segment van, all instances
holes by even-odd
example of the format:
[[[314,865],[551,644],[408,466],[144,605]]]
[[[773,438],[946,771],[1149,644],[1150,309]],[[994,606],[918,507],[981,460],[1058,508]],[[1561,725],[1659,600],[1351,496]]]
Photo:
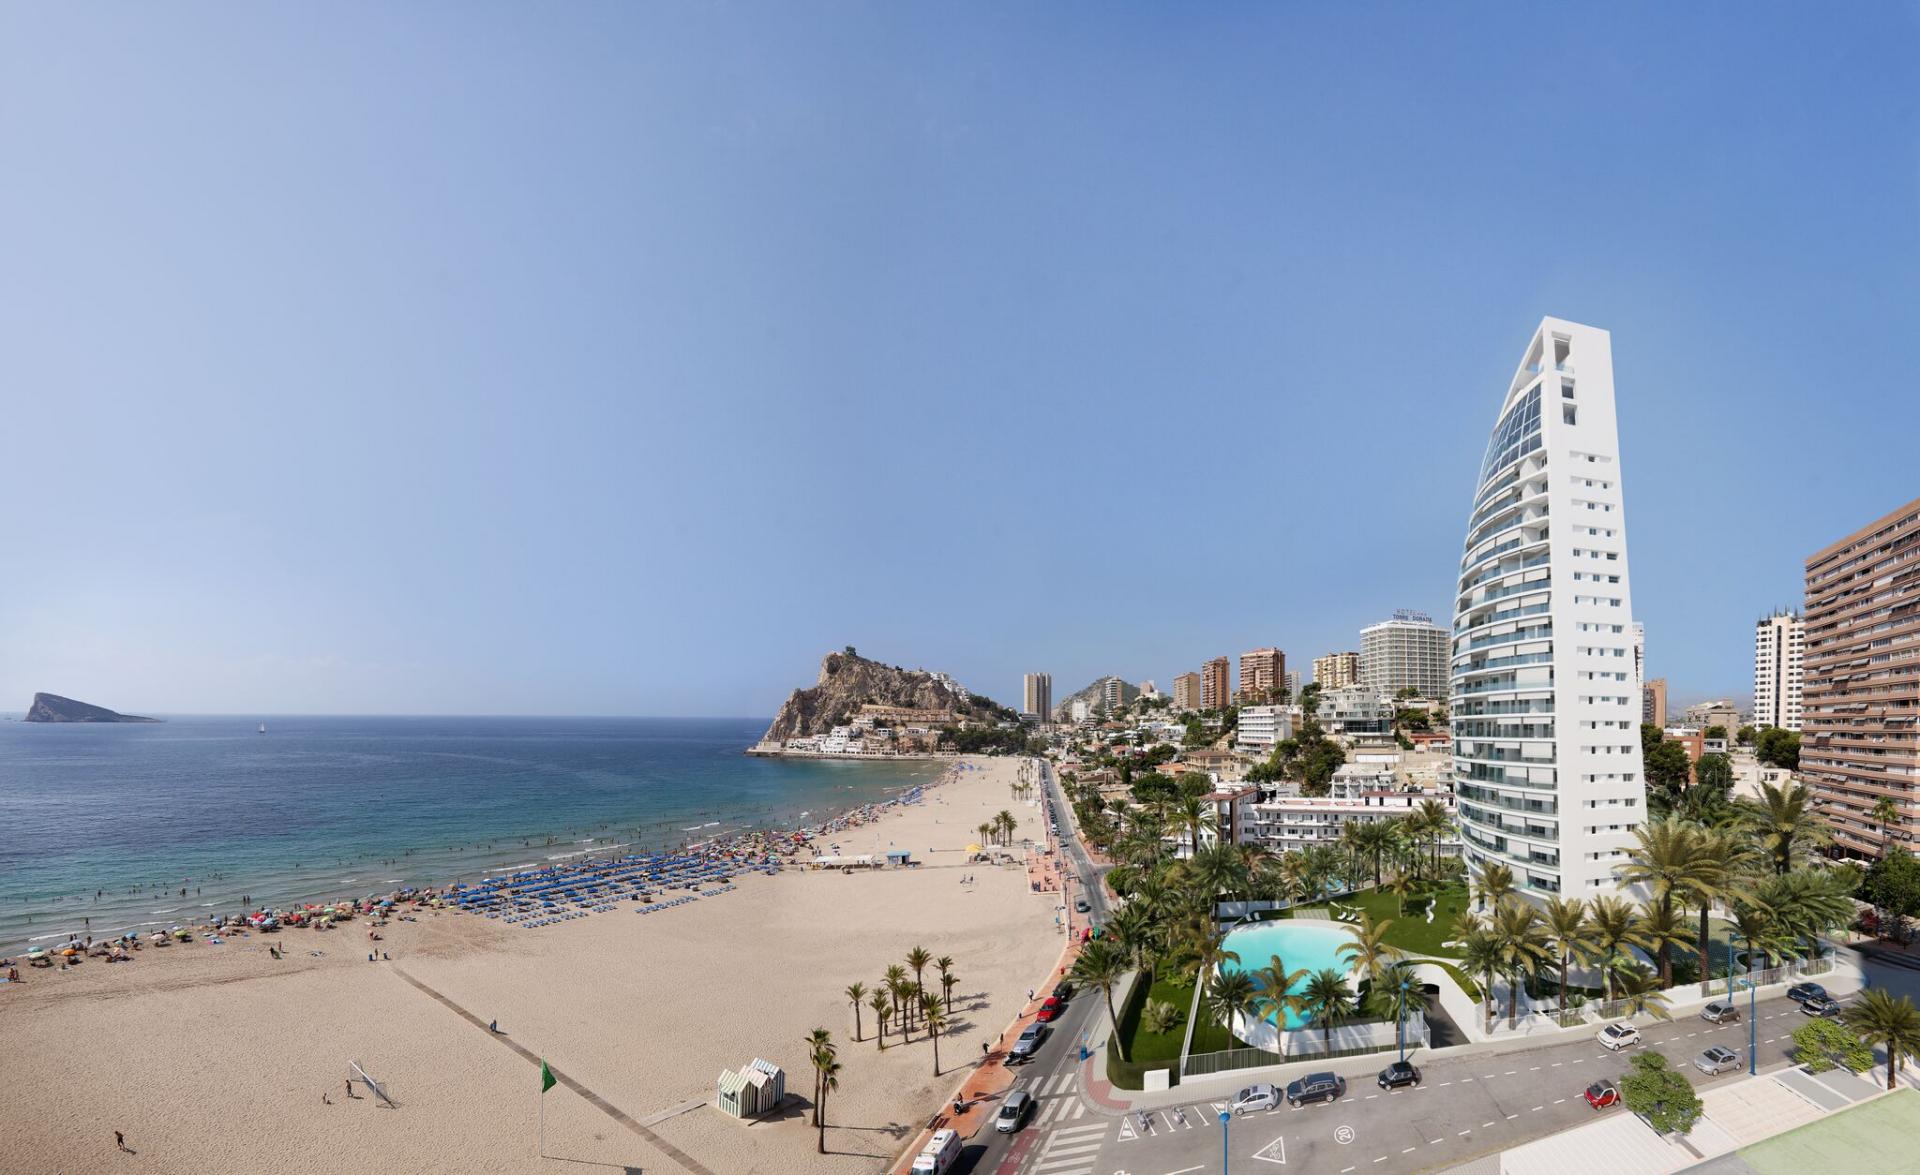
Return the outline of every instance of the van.
[[[943,1175],[953,1166],[961,1151],[961,1141],[954,1129],[943,1129],[936,1132],[922,1153],[914,1159],[911,1169],[911,1175]]]

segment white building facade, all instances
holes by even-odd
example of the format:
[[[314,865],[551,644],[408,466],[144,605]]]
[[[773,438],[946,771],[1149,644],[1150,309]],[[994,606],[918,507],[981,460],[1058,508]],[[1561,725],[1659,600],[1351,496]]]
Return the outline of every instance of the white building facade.
[[[1450,639],[1449,631],[1422,613],[1399,609],[1391,619],[1365,627],[1360,631],[1361,645],[1359,667],[1362,684],[1392,696],[1405,689],[1413,689],[1418,697],[1439,699],[1448,696]]]
[[[1279,705],[1243,706],[1239,713],[1236,731],[1236,744],[1246,750],[1268,753],[1278,743],[1294,736],[1293,712],[1291,707]]]
[[[1459,572],[1451,667],[1454,780],[1466,857],[1475,874],[1496,861],[1512,869],[1518,892],[1538,902],[1556,894],[1584,898],[1616,891],[1615,874],[1645,813],[1632,612],[1609,334],[1603,330],[1548,317],[1538,326],[1503,400],[1478,478]]]
[[[1759,620],[1756,626],[1753,724],[1761,728],[1772,726],[1796,732],[1802,728],[1802,661],[1804,624],[1801,617],[1791,613],[1782,613]]]

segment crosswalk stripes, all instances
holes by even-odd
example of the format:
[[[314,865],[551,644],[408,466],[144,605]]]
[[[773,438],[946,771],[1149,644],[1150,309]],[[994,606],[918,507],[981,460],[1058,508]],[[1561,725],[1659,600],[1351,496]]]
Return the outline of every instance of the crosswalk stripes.
[[[1078,1126],[1053,1129],[1029,1170],[1029,1175],[1090,1175],[1110,1124],[1105,1121]]]

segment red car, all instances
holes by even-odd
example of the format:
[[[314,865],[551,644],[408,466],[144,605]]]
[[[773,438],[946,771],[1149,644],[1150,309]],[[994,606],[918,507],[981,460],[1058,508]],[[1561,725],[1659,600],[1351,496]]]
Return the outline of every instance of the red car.
[[[1052,1022],[1060,1013],[1064,1004],[1057,998],[1049,996],[1043,1003],[1037,1014],[1037,1020],[1041,1022]]]
[[[1601,1081],[1591,1084],[1584,1092],[1584,1097],[1590,1107],[1596,1110],[1607,1108],[1619,1102],[1620,1096],[1616,1087],[1609,1081]]]

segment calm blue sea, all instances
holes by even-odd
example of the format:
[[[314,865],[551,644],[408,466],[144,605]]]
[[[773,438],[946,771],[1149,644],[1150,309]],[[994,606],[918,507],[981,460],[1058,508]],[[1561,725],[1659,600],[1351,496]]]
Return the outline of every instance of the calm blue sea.
[[[760,719],[269,718],[263,735],[257,718],[184,717],[158,725],[71,725],[0,722],[0,949],[81,933],[104,934],[239,911],[242,894],[258,905],[386,892],[400,885],[430,885],[628,844],[660,848],[753,826],[785,827],[821,819],[938,776],[940,764],[767,760],[742,755],[768,725]]]

